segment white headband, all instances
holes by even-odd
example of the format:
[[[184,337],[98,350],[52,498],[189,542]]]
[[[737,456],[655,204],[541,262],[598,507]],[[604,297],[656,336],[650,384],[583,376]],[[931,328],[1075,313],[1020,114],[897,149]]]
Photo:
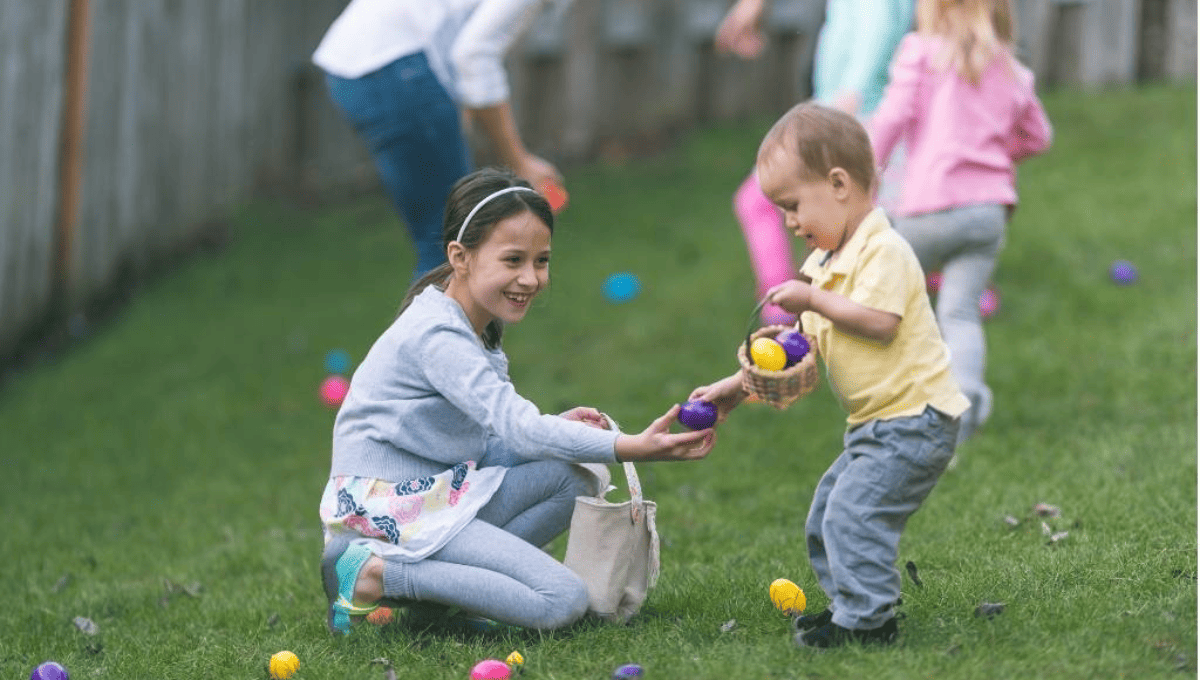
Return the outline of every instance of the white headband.
[[[531,188],[522,186],[511,186],[506,188],[499,190],[487,196],[483,199],[469,212],[462,225],[455,240],[460,242],[470,221],[477,211],[490,201],[495,198],[502,195],[518,191],[529,191],[534,193],[538,193]]]

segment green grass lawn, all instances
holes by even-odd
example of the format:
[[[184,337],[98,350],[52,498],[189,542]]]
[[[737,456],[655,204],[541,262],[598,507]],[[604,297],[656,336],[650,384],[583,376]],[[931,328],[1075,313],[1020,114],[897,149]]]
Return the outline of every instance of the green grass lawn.
[[[801,531],[813,486],[839,451],[844,417],[825,387],[785,412],[748,404],[721,429],[717,449],[701,463],[642,465],[645,494],[658,503],[664,574],[641,613],[626,627],[587,623],[554,634],[468,634],[393,625],[334,640],[325,632],[317,503],[327,475],[332,413],[316,398],[326,352],[341,347],[359,359],[394,315],[412,262],[404,232],[384,201],[374,198],[316,211],[260,202],[236,212],[232,247],[218,256],[203,256],[143,289],[130,306],[63,357],[21,371],[0,394],[0,465],[7,480],[0,498],[0,678],[23,678],[47,658],[64,663],[75,678],[261,678],[269,655],[290,648],[302,660],[298,678],[385,678],[377,657],[390,659],[399,678],[462,679],[477,660],[522,651],[531,680],[606,678],[623,662],[642,663],[648,680],[712,678],[1166,678],[1195,676],[1197,631],[1196,90],[1155,88],[1134,92],[1052,94],[1045,100],[1057,132],[1053,150],[1021,169],[1022,200],[995,278],[1002,309],[987,325],[995,414],[908,526],[899,559],[917,564],[923,587],[905,577],[901,641],[892,648],[812,653],[792,646],[788,620],[769,606],[767,586],[781,576],[804,587],[814,611],[827,604],[808,567]],[[558,224],[551,289],[505,338],[515,384],[546,411],[592,404],[637,431],[698,385],[729,373],[755,297],[747,256],[729,207],[731,194],[750,166],[766,120],[697,134],[668,156],[622,166],[591,166],[568,173],[572,202]],[[637,274],[643,292],[629,304],[611,305],[600,292],[604,277],[620,270]],[[1126,288],[1110,283],[1107,267],[1119,257],[1138,264],[1141,279]],[[983,601],[1006,604],[991,620],[973,615]],[[1033,516],[1038,502],[1061,507],[1058,519]],[[75,616],[95,622],[95,636],[77,630]],[[1049,545],[1041,524],[1068,537]]]

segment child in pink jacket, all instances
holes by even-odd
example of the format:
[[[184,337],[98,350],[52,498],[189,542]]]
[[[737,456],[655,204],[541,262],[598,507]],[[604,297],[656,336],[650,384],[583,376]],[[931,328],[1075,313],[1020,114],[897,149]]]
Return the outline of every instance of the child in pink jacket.
[[[907,149],[901,192],[893,210],[894,227],[910,242],[925,272],[942,271],[942,282],[936,305],[937,320],[950,351],[952,372],[972,406],[961,418],[960,443],[989,418],[993,396],[984,379],[986,347],[978,302],[991,276],[1004,242],[1006,225],[1017,203],[1016,164],[1047,149],[1052,135],[1050,123],[1034,89],[1034,76],[1013,56],[1011,0],[919,0],[917,7],[917,31],[904,37],[893,59],[890,79],[883,100],[868,125],[875,158],[885,163],[893,147],[902,140]]]

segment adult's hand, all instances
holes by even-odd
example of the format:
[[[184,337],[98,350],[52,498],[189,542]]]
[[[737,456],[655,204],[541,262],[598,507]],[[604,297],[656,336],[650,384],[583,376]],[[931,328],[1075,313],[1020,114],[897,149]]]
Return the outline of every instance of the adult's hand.
[[[767,42],[759,26],[765,9],[764,0],[739,0],[728,12],[718,27],[715,39],[715,44],[718,51],[731,53],[744,59],[752,59],[758,57]]]

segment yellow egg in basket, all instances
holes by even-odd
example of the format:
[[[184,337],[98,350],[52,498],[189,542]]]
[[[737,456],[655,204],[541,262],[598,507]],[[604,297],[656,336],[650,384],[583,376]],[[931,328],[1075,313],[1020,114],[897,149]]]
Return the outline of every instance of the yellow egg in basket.
[[[776,371],[782,370],[786,366],[787,358],[786,352],[778,342],[770,338],[761,337],[754,340],[750,349],[751,358],[755,365],[765,370]]]

